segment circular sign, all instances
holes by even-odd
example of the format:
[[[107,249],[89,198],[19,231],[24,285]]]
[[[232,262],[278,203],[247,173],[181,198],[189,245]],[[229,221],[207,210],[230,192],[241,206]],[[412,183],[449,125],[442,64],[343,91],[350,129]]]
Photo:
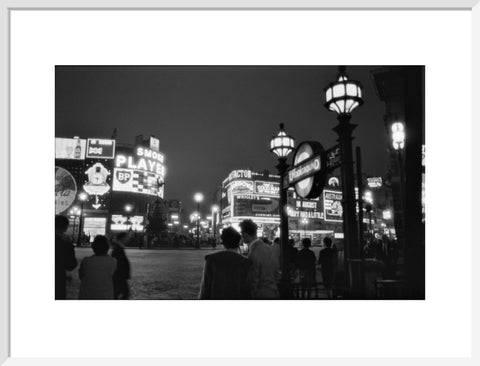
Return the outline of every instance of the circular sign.
[[[63,168],[55,166],[55,213],[59,214],[63,212],[69,208],[76,199],[77,190],[77,186],[74,178],[70,172]]]
[[[294,167],[301,165],[303,163],[309,163],[302,169],[306,171],[314,171],[314,174],[306,178],[301,180],[294,185],[296,193],[303,198],[317,198],[321,193],[325,185],[326,175],[326,161],[325,152],[322,145],[318,142],[314,141],[305,141],[298,146],[295,152],[293,160]]]

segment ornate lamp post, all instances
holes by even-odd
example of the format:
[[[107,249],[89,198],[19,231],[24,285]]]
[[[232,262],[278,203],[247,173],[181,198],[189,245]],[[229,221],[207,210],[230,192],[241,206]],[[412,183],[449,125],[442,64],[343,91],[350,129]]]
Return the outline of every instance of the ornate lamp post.
[[[197,210],[198,214],[197,219],[197,237],[196,246],[198,250],[200,247],[200,203],[203,201],[204,197],[202,193],[195,193],[194,198],[194,200],[197,204]]]
[[[281,269],[282,267],[281,282],[280,297],[284,299],[292,298],[292,294],[290,282],[289,257],[288,236],[288,216],[286,211],[287,197],[287,186],[284,184],[285,174],[288,167],[287,160],[287,156],[294,150],[294,139],[286,134],[284,131],[284,124],[280,123],[280,132],[270,140],[270,151],[278,157],[278,164],[276,167],[280,176],[280,200],[279,204],[280,214],[280,231],[281,253]]]
[[[124,210],[126,214],[127,219],[126,224],[128,228],[129,223],[130,225],[129,231],[131,231],[132,227],[132,224],[130,220],[131,214],[131,213],[133,209],[132,205],[128,204],[126,204],[124,208]]]
[[[77,241],[77,246],[81,246],[81,237],[83,230],[84,207],[84,203],[88,198],[88,194],[84,192],[81,192],[78,197],[81,203],[80,213],[79,224],[79,229]]]
[[[344,67],[340,66],[337,81],[329,84],[325,90],[326,94],[326,100],[325,107],[329,110],[337,113],[337,119],[339,123],[333,130],[337,133],[341,152],[342,163],[341,168],[343,204],[343,225],[345,244],[345,252],[348,263],[347,267],[348,271],[347,275],[353,296],[359,295],[361,290],[361,272],[360,249],[358,241],[358,229],[356,219],[353,160],[352,143],[353,138],[352,133],[356,126],[350,123],[351,118],[351,114],[358,106],[363,105],[361,84],[355,81],[349,80]]]

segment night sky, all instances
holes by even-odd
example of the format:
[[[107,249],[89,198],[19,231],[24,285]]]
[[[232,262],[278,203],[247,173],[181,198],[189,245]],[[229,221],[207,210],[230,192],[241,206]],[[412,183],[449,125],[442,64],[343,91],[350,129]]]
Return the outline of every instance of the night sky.
[[[193,194],[198,191],[205,194],[204,214],[211,203],[215,189],[232,170],[250,168],[258,173],[268,169],[275,174],[277,160],[269,151],[269,141],[278,131],[278,124],[284,122],[286,132],[295,138],[295,146],[306,140],[318,140],[326,149],[336,144],[336,135],[331,129],[337,124],[335,113],[328,111],[323,105],[325,98],[323,88],[336,79],[338,67],[306,66],[248,66],[179,67],[175,66],[129,67],[90,67],[64,66],[56,68],[56,112],[55,119],[56,137],[109,138],[117,127],[117,141],[133,144],[135,135],[143,134],[145,138],[153,134],[160,139],[160,151],[165,154],[166,172],[165,198],[177,198],[183,201],[188,212],[194,211]],[[384,175],[387,168],[387,135],[383,122],[384,106],[377,96],[370,71],[374,67],[346,67],[349,77],[362,83],[365,104],[353,112],[352,123],[359,124],[354,133],[354,146],[361,146],[363,169],[369,175]]]

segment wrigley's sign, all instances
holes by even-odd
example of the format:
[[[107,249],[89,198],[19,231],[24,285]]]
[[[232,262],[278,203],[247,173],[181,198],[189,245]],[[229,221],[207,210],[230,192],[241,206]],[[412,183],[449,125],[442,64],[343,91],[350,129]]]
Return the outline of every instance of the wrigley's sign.
[[[288,184],[291,185],[306,178],[311,176],[317,172],[321,170],[322,166],[321,161],[321,156],[315,156],[314,157],[306,161],[299,164],[288,171]]]

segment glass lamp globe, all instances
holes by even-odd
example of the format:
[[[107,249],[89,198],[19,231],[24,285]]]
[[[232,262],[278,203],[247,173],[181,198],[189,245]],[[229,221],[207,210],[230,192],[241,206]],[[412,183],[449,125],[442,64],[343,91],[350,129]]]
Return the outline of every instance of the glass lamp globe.
[[[344,67],[340,67],[337,81],[329,84],[325,90],[326,98],[325,107],[329,110],[335,112],[339,115],[348,115],[359,106],[363,104],[362,93],[362,87],[360,83],[356,81],[349,80]]]
[[[282,122],[280,125],[280,130],[278,134],[271,139],[270,144],[270,151],[276,155],[280,158],[285,158],[293,151],[294,147],[294,139],[290,136],[285,133],[284,129],[284,125]]]
[[[393,148],[396,150],[400,150],[404,148],[405,142],[405,137],[404,124],[401,122],[396,122],[391,125],[392,132],[392,140]]]

